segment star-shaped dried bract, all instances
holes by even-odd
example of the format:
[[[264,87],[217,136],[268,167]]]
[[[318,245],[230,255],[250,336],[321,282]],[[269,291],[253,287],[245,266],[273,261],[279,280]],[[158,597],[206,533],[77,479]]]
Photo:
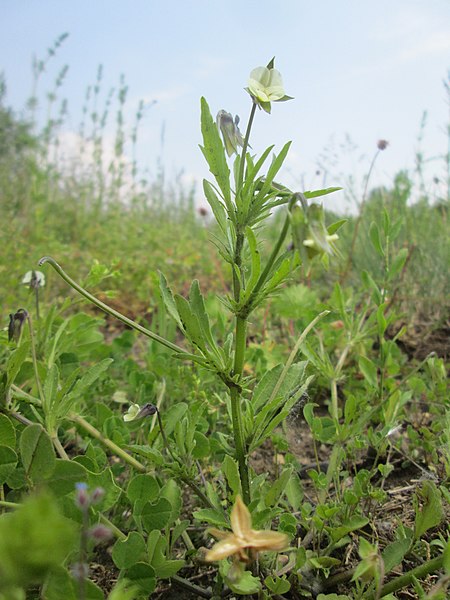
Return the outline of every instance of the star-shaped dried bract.
[[[231,522],[232,532],[224,532],[214,528],[208,529],[209,533],[220,540],[206,553],[205,560],[211,562],[220,560],[232,556],[243,562],[250,562],[256,553],[264,551],[280,551],[284,549],[288,546],[288,536],[282,533],[263,530],[259,531],[252,529],[251,516],[249,511],[239,495],[237,496],[235,504],[231,512]]]

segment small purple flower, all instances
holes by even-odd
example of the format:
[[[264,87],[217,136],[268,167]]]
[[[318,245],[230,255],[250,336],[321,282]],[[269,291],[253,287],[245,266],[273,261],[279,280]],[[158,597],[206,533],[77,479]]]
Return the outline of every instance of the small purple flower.
[[[90,500],[91,500],[87,484],[83,482],[75,483],[76,491],[76,504],[81,508],[86,509],[90,504]]]
[[[92,527],[88,532],[89,537],[97,542],[105,541],[111,538],[113,534],[111,530],[107,527],[101,524]]]

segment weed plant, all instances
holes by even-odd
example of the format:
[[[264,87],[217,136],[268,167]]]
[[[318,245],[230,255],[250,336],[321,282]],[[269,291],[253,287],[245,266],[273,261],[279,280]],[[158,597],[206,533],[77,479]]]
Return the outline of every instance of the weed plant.
[[[248,151],[259,108],[270,113],[273,102],[289,100],[273,61],[252,71],[248,85],[250,117],[243,136],[233,115],[221,109],[215,122],[205,99],[201,101],[202,150],[213,178],[202,185],[216,223],[206,228],[195,214],[189,197],[175,211],[147,201],[134,187],[129,205],[121,204],[125,176],[123,108],[127,93],[124,81],[119,88],[115,156],[109,179],[103,179],[102,120],[97,109],[89,144],[96,157],[93,170],[79,186],[47,159],[55,142],[51,117],[43,140],[3,108],[4,128],[24,143],[1,153],[2,173],[25,164],[15,209],[1,202],[9,243],[3,269],[8,306],[19,299],[0,340],[0,600],[84,598],[136,599],[173,595],[182,589],[188,598],[315,598],[319,600],[392,598],[404,587],[421,599],[446,599],[450,570],[449,530],[450,424],[445,362],[433,353],[418,361],[408,361],[399,344],[405,329],[392,332],[404,306],[413,244],[425,248],[425,237],[413,237],[415,220],[406,204],[408,179],[400,174],[392,191],[368,195],[354,244],[341,219],[329,225],[318,199],[337,188],[295,193],[276,181],[289,148],[289,143],[272,156],[272,145],[258,158]],[[95,308],[126,326],[118,335],[107,335]],[[109,544],[112,560],[103,578],[92,567],[101,560],[101,546]],[[444,213],[422,203],[416,210],[429,216],[430,230],[438,213],[445,233]],[[102,72],[85,102],[98,107]],[[352,271],[346,274],[342,237],[349,247]],[[152,317],[139,311],[135,298],[149,305]],[[30,265],[30,249],[47,257]],[[35,89],[45,63],[35,62]],[[125,290],[110,301],[105,287]],[[149,198],[165,196],[161,180]],[[318,277],[322,267],[330,268],[331,277]],[[277,226],[268,217],[277,208]],[[70,274],[85,276],[81,286]],[[22,290],[14,291],[26,270]],[[208,233],[218,252],[213,257]],[[56,92],[49,100],[52,115]],[[54,86],[60,89],[64,70]],[[35,111],[36,91],[29,109]],[[435,291],[443,280],[437,273]],[[79,295],[67,295],[68,285]],[[141,118],[140,106],[133,137]]]

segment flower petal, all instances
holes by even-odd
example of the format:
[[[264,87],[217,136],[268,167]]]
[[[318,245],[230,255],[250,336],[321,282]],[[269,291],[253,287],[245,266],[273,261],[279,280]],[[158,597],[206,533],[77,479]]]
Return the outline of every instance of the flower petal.
[[[226,538],[218,542],[207,552],[205,556],[205,560],[209,562],[221,560],[239,552],[242,550],[242,545],[240,541],[233,534],[229,534]]]
[[[288,545],[288,536],[285,534],[273,531],[258,531],[252,530],[248,539],[249,541],[248,546],[260,551],[265,550],[270,550],[277,551],[285,549]]]
[[[230,516],[231,522],[231,526],[234,534],[241,538],[247,539],[247,536],[251,534],[253,530],[251,528],[251,517],[250,513],[248,509],[242,500],[241,496],[238,495]]]
[[[233,535],[229,532],[225,532],[220,530],[216,528],[208,528],[206,531],[207,533],[220,540],[225,539],[231,535]]]

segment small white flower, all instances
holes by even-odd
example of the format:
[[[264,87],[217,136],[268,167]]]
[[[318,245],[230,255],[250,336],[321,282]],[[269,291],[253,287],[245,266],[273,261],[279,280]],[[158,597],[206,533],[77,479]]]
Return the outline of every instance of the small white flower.
[[[274,68],[270,69],[266,67],[258,67],[251,71],[248,83],[249,90],[252,96],[262,102],[280,101],[285,95],[281,73]]]
[[[45,286],[45,275],[41,271],[33,270],[27,272],[22,279],[22,283],[31,287],[35,289]]]
[[[255,103],[261,108],[269,114],[271,110],[271,102],[280,102],[292,99],[292,97],[286,95],[283,84],[281,73],[274,68],[274,59],[272,59],[266,67],[257,67],[251,71],[246,90],[252,97]]]
[[[136,404],[132,404],[129,408],[126,414],[123,415],[123,420],[127,422],[132,421],[136,418],[139,413],[141,408],[140,405]]]

